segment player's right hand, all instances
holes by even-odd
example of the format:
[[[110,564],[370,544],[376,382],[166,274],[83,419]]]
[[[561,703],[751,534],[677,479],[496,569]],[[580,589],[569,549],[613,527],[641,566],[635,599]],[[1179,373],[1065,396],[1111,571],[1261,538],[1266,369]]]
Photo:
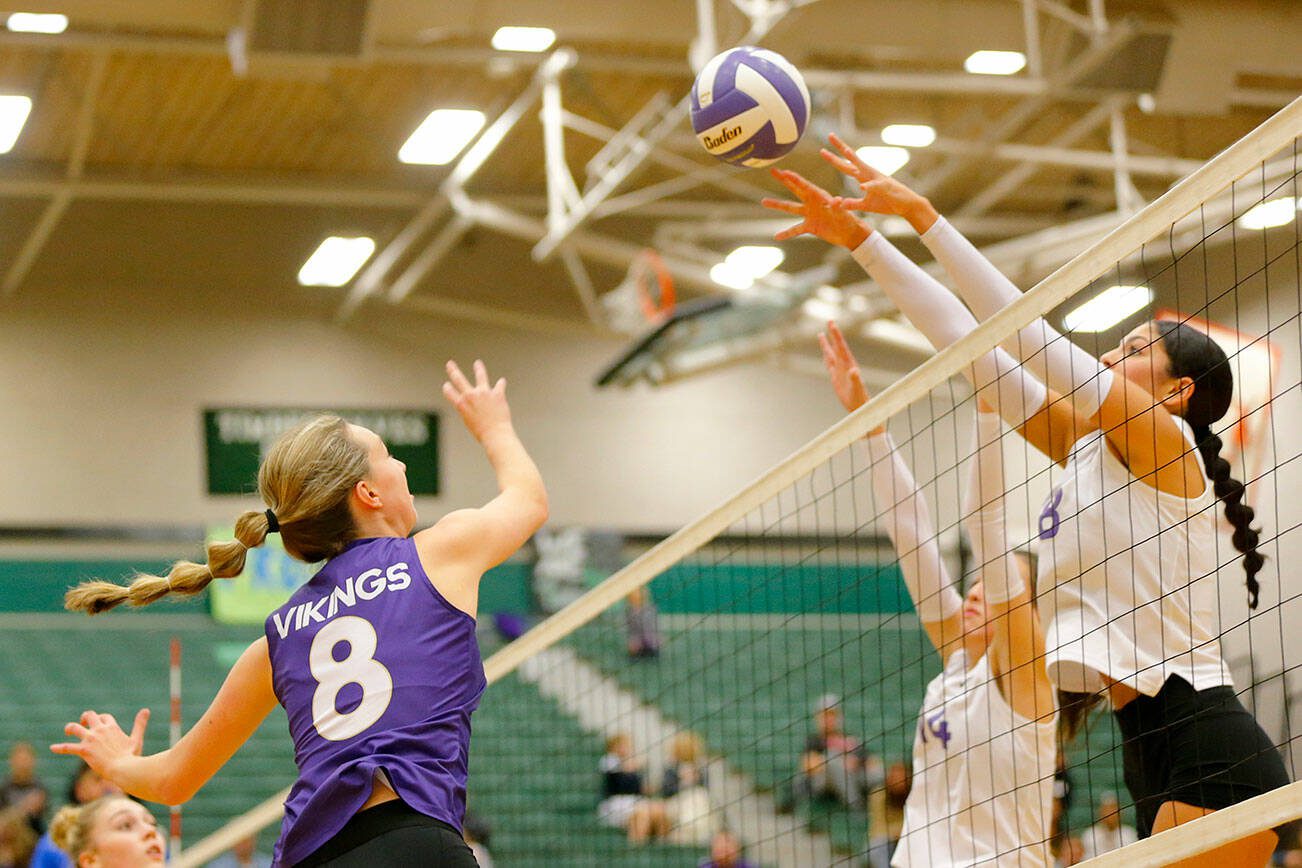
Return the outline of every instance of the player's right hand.
[[[484,363],[480,360],[474,361],[475,384],[471,384],[454,361],[449,360],[446,365],[448,380],[442,387],[443,394],[457,410],[468,430],[481,442],[491,432],[503,426],[509,430],[511,425],[510,412],[505,393],[506,380],[501,378],[491,386]]]
[[[818,337],[824,363],[828,370],[833,388],[839,400],[848,412],[853,412],[868,401],[869,396],[863,383],[860,368],[842,333],[834,321],[829,321],[826,333],[820,333]],[[881,426],[868,433],[879,434],[885,429]]]

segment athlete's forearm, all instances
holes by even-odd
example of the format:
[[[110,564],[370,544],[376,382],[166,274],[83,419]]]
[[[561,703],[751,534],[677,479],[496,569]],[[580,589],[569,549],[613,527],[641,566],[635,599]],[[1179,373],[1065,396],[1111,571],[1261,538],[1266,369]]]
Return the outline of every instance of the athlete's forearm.
[[[1005,518],[1005,483],[1001,421],[996,413],[978,411],[976,445],[976,451],[972,461],[963,522],[973,550],[974,561],[981,569],[985,597],[988,603],[998,605],[1018,597],[1024,591],[1025,585],[1008,545]]]
[[[545,486],[540,472],[511,425],[505,424],[496,427],[485,433],[481,441],[487,457],[494,471],[500,492],[513,494],[539,503],[545,510],[547,502]]]
[[[888,432],[866,437],[872,468],[874,497],[898,556],[901,572],[920,619],[925,622],[940,622],[961,610],[962,603],[943,566],[935,533],[926,504],[909,469],[896,450]]]
[[[175,753],[170,749],[147,756],[125,756],[116,761],[106,772],[105,777],[120,787],[128,794],[146,801],[170,805],[179,804],[189,799],[200,787],[184,788],[177,766]]]
[[[955,342],[976,327],[976,319],[950,291],[901,253],[879,233],[874,233],[852,252],[854,257],[902,312],[938,350]],[[987,403],[997,408],[1000,415],[1012,426],[1019,426],[1045,405],[1048,396],[1044,386],[1003,350],[996,348],[978,359],[971,368],[963,372]]]
[[[1112,376],[1097,360],[1054,329],[1042,318],[1037,318],[1002,342],[1001,346],[1018,359],[1039,379],[1051,389],[1069,398],[1078,412],[1087,419],[1097,413],[1111,386]],[[921,239],[943,267],[961,296],[979,320],[984,320],[1021,297],[1022,292],[969,241],[941,216],[937,215],[928,229],[921,233]]]

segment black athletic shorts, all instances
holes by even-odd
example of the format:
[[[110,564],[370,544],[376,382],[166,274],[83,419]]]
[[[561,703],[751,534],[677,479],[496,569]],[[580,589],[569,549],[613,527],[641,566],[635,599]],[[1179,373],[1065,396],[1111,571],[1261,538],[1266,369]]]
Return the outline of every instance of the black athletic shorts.
[[[1156,696],[1141,695],[1115,712],[1123,738],[1124,781],[1135,803],[1139,835],[1148,836],[1162,802],[1177,801],[1215,811],[1290,783],[1278,749],[1228,686],[1196,690],[1180,676],[1171,676]]]
[[[400,800],[391,800],[358,813],[333,837],[294,868],[312,868],[325,865],[331,868],[477,868],[478,863],[458,830],[446,823],[416,812]]]

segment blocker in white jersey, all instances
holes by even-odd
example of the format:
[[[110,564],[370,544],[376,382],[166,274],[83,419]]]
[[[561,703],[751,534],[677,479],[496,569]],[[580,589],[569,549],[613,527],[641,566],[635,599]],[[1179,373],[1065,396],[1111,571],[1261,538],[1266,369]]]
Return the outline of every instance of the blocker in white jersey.
[[[1233,684],[1222,657],[1209,593],[1211,587],[1197,582],[1216,573],[1217,505],[1210,486],[1193,499],[1158,490],[1136,479],[1114,454],[1100,430],[1082,437],[1073,447],[1060,483],[1052,490],[1039,517],[1039,606],[1046,625],[1049,675],[1062,690],[1094,694],[1104,689],[1104,678],[1126,684],[1145,695],[1155,696],[1169,677],[1179,675],[1197,690]]]
[[[913,787],[906,806],[904,826],[892,866],[947,866],[1012,865],[1029,867],[1053,865],[1047,833],[1051,823],[1053,775],[1056,746],[1056,718],[1033,722],[1016,713],[1002,696],[986,654],[973,663],[962,648],[949,656],[944,671],[928,684],[913,745]]]
[[[892,862],[894,866],[969,866],[995,863],[1048,867],[1057,716],[1043,658],[1043,636],[1021,565],[1008,547],[1004,525],[1004,482],[1001,421],[983,402],[978,415],[975,455],[963,520],[980,574],[964,599],[957,595],[945,570],[928,510],[909,469],[882,428],[867,436],[875,503],[898,555],[901,572],[926,634],[945,662],[944,672],[930,683],[919,719],[913,754],[913,784],[905,805],[903,831]],[[819,339],[836,393],[847,410],[854,411],[867,399],[852,353],[833,322]]]

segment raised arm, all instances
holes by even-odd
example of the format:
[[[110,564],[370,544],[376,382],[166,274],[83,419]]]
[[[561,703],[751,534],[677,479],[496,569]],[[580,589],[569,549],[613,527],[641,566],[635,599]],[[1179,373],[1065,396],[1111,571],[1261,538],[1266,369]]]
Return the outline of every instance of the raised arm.
[[[81,756],[100,775],[121,787],[127,793],[148,801],[172,805],[187,801],[228,761],[253,733],[277,703],[273,688],[266,637],[253,642],[232,668],[214,700],[194,727],[172,748],[149,756],[140,756],[144,724],[139,714],[131,736],[123,732],[111,715],[86,710],[78,721],[67,725],[64,732],[80,741],[51,745],[52,752]]]
[[[443,387],[444,395],[460,414],[468,430],[482,446],[496,477],[499,494],[482,507],[454,511],[414,537],[426,571],[443,587],[444,583],[460,598],[451,601],[472,613],[477,602],[478,582],[485,571],[507,559],[546,521],[548,508],[547,495],[541,475],[514,430],[505,393],[506,381],[501,378],[491,387],[483,361],[474,362],[475,384],[471,384],[453,361],[447,363],[448,380]]]
[[[913,475],[899,454],[884,427],[877,427],[866,437],[875,500],[897,555],[902,575],[923,626],[935,648],[946,658],[959,647],[962,632],[961,615],[962,602],[945,570],[928,508],[917,487]],[[836,323],[828,323],[828,334],[818,336],[824,360],[839,400],[849,413],[868,401],[858,365]]]
[[[1021,565],[1008,544],[1005,519],[1006,482],[1005,478],[1001,419],[982,403],[977,414],[976,450],[971,466],[963,520],[983,584],[988,619],[996,624],[990,644],[998,682],[1005,699],[1019,715],[1034,721],[1052,712],[1053,690],[1044,664],[1044,637]]]
[[[1143,388],[1119,376],[1038,317],[1000,343],[1002,348],[1020,361],[1054,393],[1068,399],[1075,414],[1058,413],[1054,420],[1041,419],[1026,432],[1028,439],[1050,441],[1046,452],[1057,460],[1078,437],[1101,427],[1134,476],[1159,489],[1185,496],[1202,490],[1201,470],[1180,429],[1168,411]],[[823,156],[831,164],[859,182],[864,195],[858,199],[835,199],[838,206],[901,216],[910,223],[943,268],[976,318],[982,321],[1021,297],[1021,291],[923,198],[897,180],[883,175],[862,162],[845,143],[833,135],[831,141],[838,154],[823,150]]]

